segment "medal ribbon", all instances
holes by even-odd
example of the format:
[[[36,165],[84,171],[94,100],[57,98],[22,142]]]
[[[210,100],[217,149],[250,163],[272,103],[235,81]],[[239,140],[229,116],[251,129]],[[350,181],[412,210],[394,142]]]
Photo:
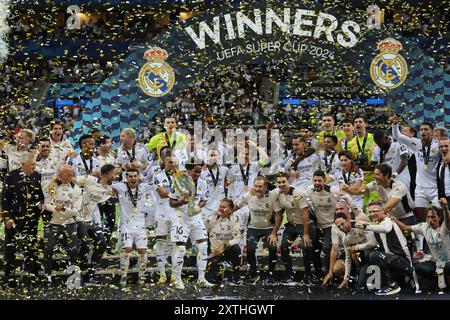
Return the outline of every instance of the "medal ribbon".
[[[428,147],[428,148],[424,145],[422,145],[422,150],[424,159],[424,163],[427,167],[427,165],[429,161],[430,154],[431,148],[431,142]]]
[[[217,166],[216,175],[215,177],[214,174],[210,166],[208,164],[208,169],[210,174],[212,178],[214,187],[216,187],[218,183],[219,179],[220,171],[219,166]]]
[[[174,133],[174,139],[173,144],[170,144],[169,136],[167,132],[166,131],[165,136],[166,142],[169,147],[173,149],[174,147],[175,149],[176,143],[176,136]]]
[[[358,150],[361,155],[364,155],[364,150],[366,145],[368,134],[366,133],[363,140],[363,143],[362,148],[359,142],[359,138],[357,135],[356,139],[357,145]]]
[[[249,178],[249,172],[250,164],[248,164],[246,169],[246,173],[244,174],[243,166],[240,163],[239,167],[240,165],[240,170],[242,177],[244,181],[244,185],[247,186],[248,186]]]
[[[93,160],[91,156],[90,163],[90,169],[88,166],[86,161],[85,160],[84,156],[81,153],[80,156],[84,166],[87,173],[90,174],[92,170],[93,162]]]
[[[326,170],[326,173],[330,173],[332,166],[333,161],[336,154],[336,152],[333,152],[331,156],[330,163],[328,163],[328,158],[326,154],[326,152],[324,158]]]
[[[138,186],[136,187],[136,191],[134,195],[133,194],[128,184],[127,185],[128,193],[132,202],[134,207],[136,208],[137,207],[138,193]]]
[[[126,148],[125,151],[127,155],[130,160],[130,162],[134,161],[135,159],[135,144],[134,144],[132,149],[132,153],[130,154]]]

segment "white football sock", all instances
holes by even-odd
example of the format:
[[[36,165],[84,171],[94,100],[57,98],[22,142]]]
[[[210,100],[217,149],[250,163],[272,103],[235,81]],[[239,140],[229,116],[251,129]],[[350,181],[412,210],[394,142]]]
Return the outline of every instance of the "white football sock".
[[[146,253],[144,254],[139,254],[138,259],[138,265],[139,275],[139,279],[142,279],[145,275],[147,264],[147,262],[148,258]]]
[[[205,278],[205,272],[207,265],[207,260],[208,256],[207,251],[208,247],[207,242],[206,242],[197,243],[198,252],[197,255],[197,262],[198,276],[198,280],[204,280]]]
[[[167,257],[166,252],[167,241],[162,239],[158,239],[156,242],[156,256],[157,266],[159,270],[160,274],[160,276],[166,276],[165,265]]]
[[[172,266],[172,272],[175,276],[176,281],[177,280],[181,280],[181,275],[184,261],[184,257],[186,250],[186,249],[185,245],[175,245],[174,250]]]
[[[128,272],[130,261],[130,257],[131,253],[123,252],[121,252],[120,255],[120,262],[122,274],[122,277],[126,277]]]

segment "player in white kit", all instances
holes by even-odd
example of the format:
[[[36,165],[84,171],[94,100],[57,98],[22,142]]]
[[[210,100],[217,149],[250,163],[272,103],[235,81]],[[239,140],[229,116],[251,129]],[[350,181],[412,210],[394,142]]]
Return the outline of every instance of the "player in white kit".
[[[307,144],[306,140],[303,136],[299,136],[292,139],[292,153],[288,158],[284,167],[284,170],[289,173],[291,178],[290,182],[293,187],[296,188],[298,187],[304,190],[311,184],[312,176],[315,170],[319,168],[321,164],[321,160],[318,154],[314,152],[312,154],[306,150]]]
[[[399,181],[406,185],[409,190],[410,187],[410,178],[409,171],[407,167],[409,158],[409,151],[407,146],[396,141],[393,141],[392,137],[387,136],[385,132],[381,130],[374,131],[374,137],[375,145],[372,157],[372,165],[385,163],[391,167],[393,171],[392,176],[394,180]]]
[[[73,166],[75,172],[75,176],[84,176],[91,175],[100,176],[100,163],[99,159],[95,155],[95,151],[96,149],[95,144],[95,140],[92,135],[87,134],[81,136],[78,142],[81,152],[75,157],[68,157],[66,164]]]
[[[113,184],[113,188],[118,194],[121,209],[120,222],[120,227],[122,246],[123,250],[120,255],[121,272],[122,271],[120,282],[121,287],[126,286],[131,253],[133,248],[133,243],[136,246],[138,254],[139,284],[142,285],[145,279],[145,274],[147,262],[147,254],[146,252],[148,243],[147,236],[147,231],[145,223],[146,214],[151,214],[152,204],[150,186],[139,182],[139,171],[136,169],[127,169],[126,176],[127,181],[115,184]]]
[[[341,170],[339,157],[336,149],[338,142],[338,138],[334,135],[325,135],[323,140],[323,144],[324,150],[319,152],[320,159],[322,160],[321,168],[326,174],[329,180],[331,180],[329,183],[330,186],[339,186],[339,181],[333,178],[338,175]]]
[[[195,190],[191,190],[190,196],[183,195],[178,188],[171,187],[170,197],[170,206],[175,209],[175,214],[172,222],[171,235],[171,242],[175,244],[172,259],[172,277],[171,282],[173,281],[177,289],[184,289],[184,285],[181,276],[184,255],[186,251],[186,242],[190,236],[192,242],[196,242],[198,250],[197,259],[198,278],[197,284],[202,287],[210,287],[214,286],[205,279],[205,273],[208,255],[207,251],[208,247],[207,241],[208,237],[204,223],[200,211],[206,204],[209,198],[209,194],[206,182],[200,178],[202,168],[201,165],[193,164],[186,164],[186,168],[188,172],[187,178],[195,185]],[[196,205],[192,210],[189,210],[189,201],[194,201]]]
[[[169,154],[164,156],[164,168],[154,175],[152,184],[154,189],[155,201],[156,247],[155,245],[157,265],[160,273],[159,284],[165,284],[167,280],[165,266],[167,259],[167,239],[170,233],[174,211],[174,209],[170,207],[169,200],[169,194],[172,187],[172,181],[173,179],[172,174],[177,170],[177,158]]]
[[[392,123],[392,137],[401,143],[405,144],[414,154],[416,159],[417,173],[416,177],[415,202],[415,214],[418,222],[425,222],[426,207],[431,203],[434,207],[439,207],[438,194],[436,186],[437,180],[437,175],[436,168],[440,158],[439,147],[439,142],[432,139],[433,131],[433,125],[425,122],[421,124],[420,129],[421,140],[413,137],[410,138],[400,133],[398,125],[398,116],[394,115],[391,119]],[[416,243],[417,251],[413,258],[419,260],[424,257],[423,250],[423,236],[419,235]]]
[[[206,205],[202,210],[202,216],[205,221],[211,215],[216,213],[219,207],[221,200],[225,198],[227,194],[225,194],[227,183],[226,179],[228,174],[228,168],[224,165],[218,163],[219,156],[219,152],[213,149],[208,151],[208,155],[207,164],[203,168],[201,178],[207,182],[210,195],[210,197]]]

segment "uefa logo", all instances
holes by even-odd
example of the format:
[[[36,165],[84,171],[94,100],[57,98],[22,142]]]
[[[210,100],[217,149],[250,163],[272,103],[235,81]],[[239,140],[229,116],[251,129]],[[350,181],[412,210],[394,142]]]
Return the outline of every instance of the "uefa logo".
[[[388,38],[378,43],[377,49],[381,51],[373,60],[370,67],[370,75],[375,84],[385,89],[394,89],[401,85],[406,79],[408,68],[405,59],[397,52],[403,49],[400,42],[392,38]]]
[[[157,47],[153,47],[145,52],[144,57],[147,61],[141,69],[139,73],[139,86],[146,94],[152,97],[161,97],[169,93],[173,88],[175,81],[175,75],[171,66],[165,61],[168,57],[167,51]]]

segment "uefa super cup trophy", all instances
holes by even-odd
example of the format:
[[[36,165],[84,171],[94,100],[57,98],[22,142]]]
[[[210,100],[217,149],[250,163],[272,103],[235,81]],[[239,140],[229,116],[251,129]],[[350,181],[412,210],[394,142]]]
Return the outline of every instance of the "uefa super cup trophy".
[[[194,216],[198,214],[201,210],[195,201],[196,188],[193,179],[184,171],[183,171],[173,174],[173,186],[175,190],[177,190],[180,195],[184,198],[188,200],[188,208],[187,212],[188,216]]]

